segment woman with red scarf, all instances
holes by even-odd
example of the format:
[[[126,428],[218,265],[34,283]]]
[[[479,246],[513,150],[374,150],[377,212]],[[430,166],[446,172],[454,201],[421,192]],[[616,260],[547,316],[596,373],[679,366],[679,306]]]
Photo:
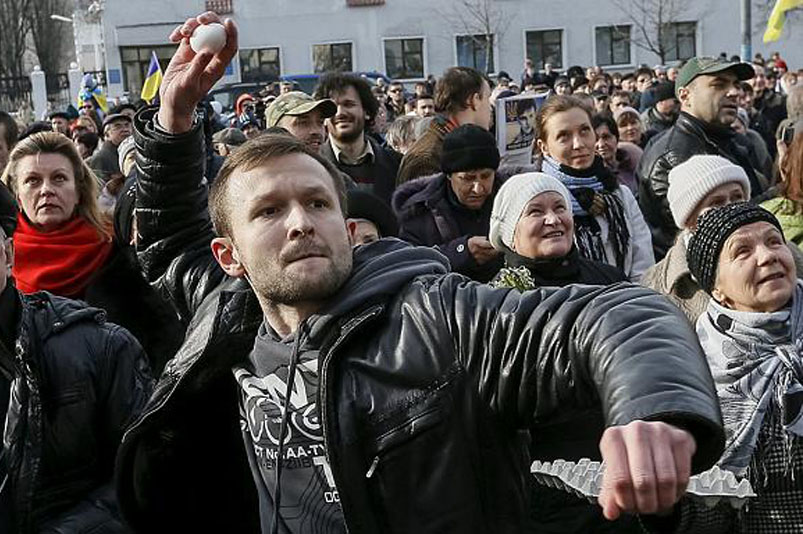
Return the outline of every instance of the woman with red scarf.
[[[60,296],[83,299],[89,287],[113,252],[112,222],[100,212],[96,199],[99,191],[97,179],[81,159],[75,146],[68,138],[57,133],[43,132],[31,136],[17,145],[10,156],[2,179],[15,195],[21,210],[18,216],[18,229],[14,241],[16,262],[12,271],[18,289],[25,294],[44,290]]]
[[[111,218],[101,211],[98,204],[99,182],[81,158],[75,145],[65,136],[52,132],[41,132],[33,135],[18,143],[9,156],[9,162],[1,178],[14,194],[20,209],[14,241],[15,258],[12,273],[17,288],[23,293],[46,291],[61,296],[81,300],[106,311],[108,320],[123,326],[134,334],[151,357],[157,372],[166,360],[172,357],[183,336],[183,329],[172,311],[153,291],[141,275],[133,249],[134,234],[129,225],[124,235],[116,235]],[[162,341],[173,336],[180,340],[165,347]]]

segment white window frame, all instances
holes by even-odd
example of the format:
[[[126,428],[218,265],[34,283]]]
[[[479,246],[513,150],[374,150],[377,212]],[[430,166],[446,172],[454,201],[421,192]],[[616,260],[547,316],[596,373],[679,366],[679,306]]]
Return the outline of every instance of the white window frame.
[[[491,77],[495,77],[499,70],[499,55],[498,51],[499,43],[499,35],[494,32],[493,37],[494,42],[492,48],[494,68],[493,72],[486,74]],[[456,33],[452,35],[453,61],[453,65],[457,66],[458,64],[457,37],[469,37],[484,34],[478,33],[463,32],[461,33]]]
[[[596,24],[592,28],[592,32],[591,36],[592,40],[592,61],[589,65],[596,65],[597,59],[596,36],[596,30],[599,28],[607,28],[615,26],[629,26],[631,30],[630,51],[630,63],[624,64],[616,64],[604,66],[599,66],[604,70],[618,70],[631,68],[635,69],[637,65],[635,58],[635,46],[632,41],[634,26],[632,22],[624,22],[622,23]]]
[[[313,74],[324,74],[315,72],[314,53],[314,46],[326,45],[349,44],[351,45],[351,59],[352,67],[350,72],[357,72],[359,71],[356,60],[357,59],[356,50],[356,45],[354,40],[328,40],[326,41],[314,42],[310,44],[309,51],[309,56],[310,64],[309,72]]]
[[[240,76],[242,76],[241,66],[239,60],[239,51],[256,50],[266,49],[273,48],[277,48],[279,52],[279,80],[284,74],[284,49],[281,45],[275,44],[270,44],[268,45],[260,45],[241,47],[238,48],[238,52],[236,55],[238,59],[238,63],[237,68],[241,70],[239,70]]]
[[[568,32],[567,27],[557,26],[546,27],[524,28],[522,31],[523,58],[528,59],[527,44],[527,33],[532,32],[561,31],[561,57],[562,67],[554,69],[564,72],[569,67],[567,54]]]
[[[703,55],[701,54],[702,46],[702,33],[701,29],[702,25],[702,20],[681,20],[679,21],[673,21],[672,24],[676,24],[695,23],[695,34],[694,38],[695,48],[695,56],[692,57]],[[674,66],[681,64],[690,58],[685,59],[679,59],[667,60],[667,64]]]
[[[387,41],[420,39],[422,42],[423,68],[423,77],[419,78],[408,78],[398,79],[398,81],[405,82],[414,82],[426,80],[429,71],[428,64],[428,54],[427,39],[425,35],[414,35],[406,36],[390,36],[381,38],[381,51],[383,70],[384,75],[390,78],[387,68],[385,49],[385,45]]]

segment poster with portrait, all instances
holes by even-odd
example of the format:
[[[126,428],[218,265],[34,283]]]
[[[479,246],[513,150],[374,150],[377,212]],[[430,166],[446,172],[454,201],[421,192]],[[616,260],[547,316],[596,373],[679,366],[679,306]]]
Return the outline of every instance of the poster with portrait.
[[[496,108],[497,142],[500,155],[506,164],[513,164],[526,165],[531,163],[532,153],[532,147],[535,137],[535,122],[536,114],[549,94],[545,92],[536,94],[523,94],[496,100]]]

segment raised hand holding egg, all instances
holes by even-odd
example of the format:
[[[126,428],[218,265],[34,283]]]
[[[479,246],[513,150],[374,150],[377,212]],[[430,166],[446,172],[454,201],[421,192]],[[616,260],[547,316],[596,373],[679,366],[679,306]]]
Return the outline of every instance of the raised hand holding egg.
[[[227,39],[226,31],[223,25],[216,23],[204,24],[197,27],[190,38],[190,46],[196,53],[207,52],[214,54],[218,53],[225,47]]]

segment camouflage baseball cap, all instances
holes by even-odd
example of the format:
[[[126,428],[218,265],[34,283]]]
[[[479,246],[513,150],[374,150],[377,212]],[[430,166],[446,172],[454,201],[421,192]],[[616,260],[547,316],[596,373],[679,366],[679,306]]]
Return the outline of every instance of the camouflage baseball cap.
[[[292,91],[284,94],[275,99],[268,107],[265,112],[266,127],[271,127],[276,126],[280,119],[287,114],[293,116],[302,115],[320,107],[323,118],[328,118],[334,116],[337,111],[337,105],[333,100],[329,99],[316,100],[306,93],[299,91]]]
[[[735,73],[738,80],[742,81],[751,79],[755,76],[755,72],[751,65],[746,63],[731,61],[718,57],[693,57],[686,62],[679,72],[675,84],[676,95],[680,88],[688,86],[697,76],[713,74],[729,70]]]

